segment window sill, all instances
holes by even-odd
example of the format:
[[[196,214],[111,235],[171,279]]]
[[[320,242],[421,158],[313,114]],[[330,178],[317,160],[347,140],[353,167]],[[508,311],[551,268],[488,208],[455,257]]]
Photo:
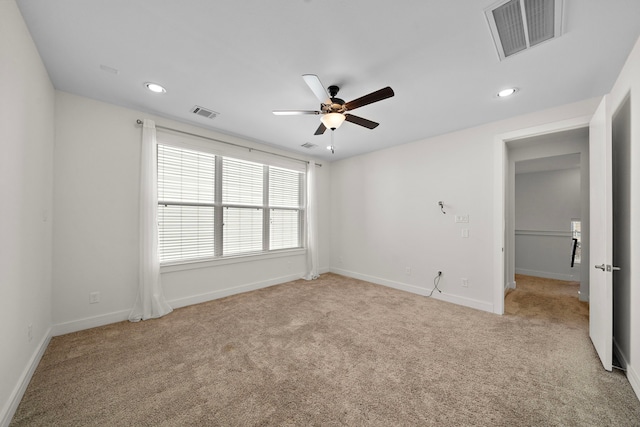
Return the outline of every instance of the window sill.
[[[264,253],[253,255],[231,256],[222,258],[185,262],[181,262],[161,264],[160,269],[160,273],[163,273],[179,271],[215,267],[225,265],[250,262],[259,261],[269,259],[303,255],[306,254],[306,249],[301,248],[297,249],[280,250],[268,253]]]

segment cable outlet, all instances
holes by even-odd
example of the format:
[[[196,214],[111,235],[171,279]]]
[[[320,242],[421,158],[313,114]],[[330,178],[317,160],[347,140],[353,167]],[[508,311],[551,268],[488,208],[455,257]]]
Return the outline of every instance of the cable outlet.
[[[407,266],[406,268],[405,266],[405,271],[406,275],[411,275],[411,267]]]
[[[462,287],[463,287],[467,288],[468,286],[468,279],[466,278],[462,278],[461,281]]]
[[[98,292],[94,292],[90,293],[90,304],[100,303],[100,293]]]

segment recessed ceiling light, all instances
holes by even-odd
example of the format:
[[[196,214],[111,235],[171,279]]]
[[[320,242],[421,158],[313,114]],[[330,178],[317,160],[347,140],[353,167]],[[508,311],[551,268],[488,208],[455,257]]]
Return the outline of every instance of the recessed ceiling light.
[[[165,93],[166,91],[166,89],[162,86],[158,84],[149,82],[147,82],[146,84],[145,82],[145,87],[149,90],[155,93]]]
[[[499,97],[507,97],[517,92],[517,89],[515,88],[509,88],[502,90],[496,95]]]

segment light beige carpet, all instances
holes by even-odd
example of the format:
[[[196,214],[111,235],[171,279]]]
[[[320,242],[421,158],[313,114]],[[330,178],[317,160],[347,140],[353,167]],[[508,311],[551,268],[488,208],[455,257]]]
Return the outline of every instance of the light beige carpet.
[[[640,404],[623,374],[603,371],[587,336],[586,306],[577,301],[575,284],[557,283],[558,296],[550,297],[520,276],[517,289],[507,296],[507,315],[499,316],[327,273],[314,282],[297,281],[180,309],[161,319],[137,323],[125,322],[53,338],[15,415],[13,426],[169,426],[194,425],[247,426],[371,425],[378,426],[424,425],[453,426],[638,426],[640,418]]]

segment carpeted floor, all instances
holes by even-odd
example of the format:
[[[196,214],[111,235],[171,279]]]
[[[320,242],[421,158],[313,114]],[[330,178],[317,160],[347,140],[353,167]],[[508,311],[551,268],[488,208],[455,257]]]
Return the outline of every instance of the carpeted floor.
[[[311,283],[302,280],[176,310],[165,318],[137,323],[124,322],[53,338],[12,421],[12,426],[150,426],[215,425],[225,426],[360,425],[387,426],[427,425],[450,426],[638,426],[640,418],[640,404],[622,372],[604,372],[587,336],[587,306],[577,301],[577,285],[565,282],[542,282],[522,276],[506,299],[507,315],[499,316],[332,274],[326,274]]]

